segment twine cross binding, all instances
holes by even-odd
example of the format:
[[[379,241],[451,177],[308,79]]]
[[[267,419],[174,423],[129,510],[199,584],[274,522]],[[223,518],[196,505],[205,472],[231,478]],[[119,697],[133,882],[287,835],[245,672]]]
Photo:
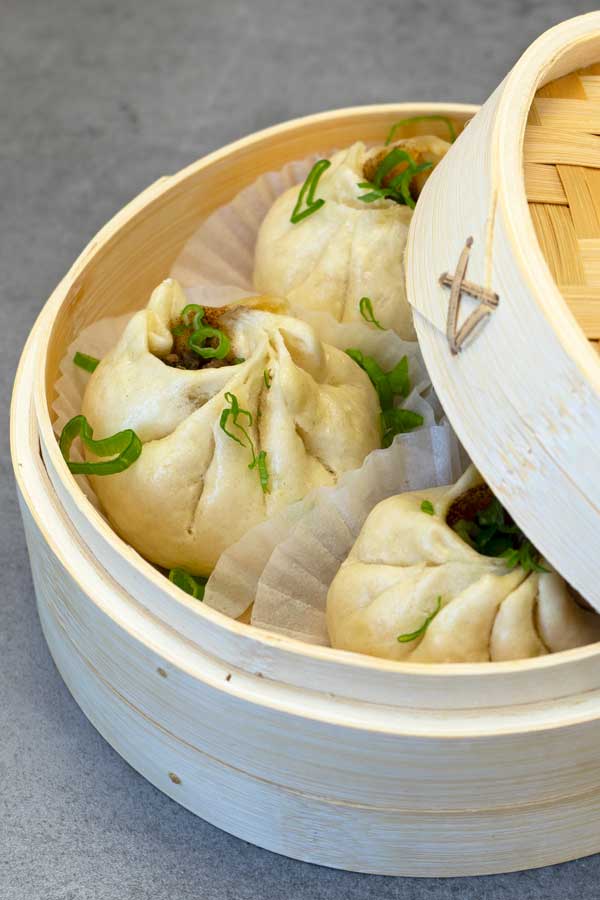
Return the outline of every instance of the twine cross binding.
[[[451,353],[456,356],[461,350],[465,342],[478,326],[485,319],[498,307],[499,297],[496,293],[466,280],[465,278],[470,252],[473,242],[473,238],[469,236],[462,251],[454,275],[444,272],[439,279],[439,283],[445,287],[450,287],[450,294],[446,329],[446,333]],[[468,295],[480,301],[477,307],[465,320],[462,325],[458,328],[458,320],[461,297],[463,293]]]

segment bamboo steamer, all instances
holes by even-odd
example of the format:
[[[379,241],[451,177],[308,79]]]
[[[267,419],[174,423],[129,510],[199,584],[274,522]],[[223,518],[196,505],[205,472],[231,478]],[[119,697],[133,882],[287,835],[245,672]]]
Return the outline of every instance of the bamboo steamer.
[[[400,664],[304,644],[233,621],[183,595],[109,528],[77,487],[58,450],[49,413],[60,360],[75,334],[95,319],[142,307],[198,223],[260,174],[298,158],[363,139],[380,140],[391,121],[426,113],[442,113],[463,124],[476,112],[471,106],[403,104],[352,109],[306,117],[246,138],[153,185],[112,220],[89,245],[47,303],[25,349],[13,396],[12,448],[41,621],[52,654],[75,699],[103,735],[144,777],[195,813],[242,838],[289,856],[350,870],[400,875],[449,875],[493,873],[548,864],[600,851],[600,645],[514,663],[431,666]],[[590,578],[593,511],[599,507],[598,449],[590,442],[577,470],[573,463],[600,422],[598,357],[556,286],[536,238],[527,201],[567,206],[552,174],[553,198],[535,199],[533,184],[548,172],[527,171],[527,195],[519,162],[531,101],[541,84],[600,59],[600,13],[561,25],[535,43],[473,121],[431,179],[417,207],[408,248],[408,287],[427,364],[454,424],[481,469],[522,526],[558,568],[595,603],[600,599]],[[467,276],[493,311],[456,356],[445,335],[449,290],[437,282],[441,273],[454,271],[467,237],[474,236]],[[517,390],[526,355],[540,364],[552,350],[543,385],[556,403],[562,381],[561,421],[568,433],[555,433],[539,410],[526,430],[520,418],[534,399]],[[531,385],[547,417],[541,371]],[[557,529],[580,520],[578,544]],[[566,402],[577,405],[577,428],[567,426]],[[551,489],[558,470],[562,479],[555,499]],[[506,158],[499,153],[499,134],[505,133]],[[523,70],[523,96],[516,90]]]
[[[524,54],[429,180],[417,206],[407,245],[407,284],[424,358],[443,405],[468,452],[511,514],[546,557],[596,608],[600,610],[600,582],[597,571],[600,520],[600,359],[592,339],[600,337],[600,221],[596,207],[600,161],[600,133],[596,100],[588,98],[583,87],[599,76],[577,72],[600,61],[600,16],[599,12],[569,20],[545,33]],[[467,280],[485,290],[484,300],[461,293],[462,317],[472,315],[477,305],[483,320],[458,352],[452,345],[453,324],[449,288],[438,280],[445,273],[453,274],[468,258]]]
[[[299,657],[322,665],[319,689],[299,688],[264,675],[258,650],[252,665],[242,652],[236,667],[209,652],[197,640],[148,611],[143,590],[136,597],[122,586],[119,572],[108,572],[81,538],[55,493],[39,453],[39,434],[32,398],[39,346],[44,337],[42,317],[30,337],[17,375],[13,398],[11,444],[40,617],[46,640],[63,678],[81,708],[112,746],[160,790],[213,824],[254,843],[296,858],[356,871],[395,875],[442,876],[491,873],[549,864],[598,851],[600,815],[600,693],[597,646],[574,651],[526,663],[445,667],[403,666],[400,674],[383,661],[354,659],[353,655],[299,645],[260,633],[251,639],[284,654],[293,668]],[[383,690],[382,673],[390,676],[386,703],[344,698],[335,689],[344,679],[373,678],[373,690]],[[526,703],[514,685],[546,681],[548,675],[557,698]],[[223,620],[222,629],[250,633],[250,628]],[[212,611],[195,606],[200,621]],[[477,696],[478,709],[464,708]],[[490,705],[502,693],[504,704]]]

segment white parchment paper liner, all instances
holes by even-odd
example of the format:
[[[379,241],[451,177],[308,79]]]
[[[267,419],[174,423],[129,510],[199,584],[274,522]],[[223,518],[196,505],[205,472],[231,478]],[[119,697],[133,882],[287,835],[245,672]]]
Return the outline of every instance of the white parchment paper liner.
[[[102,319],[84,328],[69,346],[59,366],[60,376],[55,385],[57,396],[52,406],[55,417],[53,424],[55,434],[59,437],[65,424],[72,418],[81,413],[83,396],[91,374],[72,363],[76,351],[102,359],[116,344],[133,314],[129,313],[122,316]],[[103,515],[99,502],[86,476],[77,474],[76,481],[97,511]],[[71,451],[71,459],[83,462],[83,456],[80,451],[79,441],[75,441]]]
[[[337,486],[316,491],[254,529],[222,556],[208,584],[205,602],[229,616],[238,617],[254,600],[253,623],[314,643],[328,643],[324,623],[325,596],[330,582],[351,546],[368,512],[379,500],[396,492],[450,483],[464,469],[457,440],[448,424],[436,425],[443,413],[431,385],[416,342],[405,342],[392,331],[381,331],[363,322],[338,323],[328,312],[293,310],[316,329],[322,340],[344,350],[352,346],[375,358],[385,371],[407,354],[413,391],[401,405],[423,414],[424,427],[412,433],[397,436],[391,448],[372,452],[361,469],[346,473]],[[189,301],[208,306],[222,306],[254,293],[252,283],[254,247],[260,224],[275,199],[291,185],[303,182],[317,155],[287,165],[280,171],[264,175],[204,221],[183,249],[169,273],[183,284]],[[55,431],[58,436],[69,419],[81,412],[83,396],[89,375],[71,362],[76,350],[101,358],[116,344],[132,314],[104,319],[84,329],[70,346],[61,364],[55,404]],[[88,479],[81,475],[76,478],[95,508],[102,512]],[[81,458],[75,445],[72,458]]]
[[[228,615],[239,616],[253,600],[252,624],[312,643],[328,644],[325,622],[325,605],[328,588],[342,561],[346,558],[369,512],[380,500],[397,493],[451,483],[459,477],[466,466],[460,446],[450,426],[444,423],[397,436],[389,449],[372,451],[360,469],[346,473],[335,487],[321,488],[250,531],[222,555],[207,585],[205,602]]]
[[[274,201],[288,188],[304,181],[312,166],[319,156],[314,154],[304,160],[289,163],[279,171],[266,173],[244,189],[228,204],[218,209],[202,223],[186,244],[171,268],[171,276],[179,280],[183,287],[192,287],[205,280],[215,283],[235,285],[251,291],[253,284],[254,250],[260,225]]]

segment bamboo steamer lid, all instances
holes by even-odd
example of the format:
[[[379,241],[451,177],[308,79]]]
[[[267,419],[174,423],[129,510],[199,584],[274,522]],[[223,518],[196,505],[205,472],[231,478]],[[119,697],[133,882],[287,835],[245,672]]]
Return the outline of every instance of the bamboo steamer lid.
[[[406,254],[407,288],[425,361],[444,408],[471,457],[519,525],[557,570],[600,611],[600,583],[597,568],[600,528],[600,290],[600,12],[563,22],[533,43],[461,135],[426,184],[413,218]]]

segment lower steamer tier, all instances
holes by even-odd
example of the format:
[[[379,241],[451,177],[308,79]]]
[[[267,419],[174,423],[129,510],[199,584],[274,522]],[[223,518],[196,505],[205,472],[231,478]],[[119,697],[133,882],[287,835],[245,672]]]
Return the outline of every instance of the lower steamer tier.
[[[144,777],[183,806],[227,832],[278,853],[327,866],[368,873],[416,876],[446,876],[497,873],[560,862],[600,851],[600,692],[594,685],[557,701],[472,710],[410,708],[411,686],[406,678],[406,708],[359,701],[282,684],[221,662],[153,616],[100,567],[62,511],[41,460],[31,397],[37,326],[24,352],[12,399],[12,451],[42,627],[55,663],[76,701],[105,739]],[[473,679],[481,678],[482,666],[473,666]],[[539,666],[536,661],[504,667]]]

